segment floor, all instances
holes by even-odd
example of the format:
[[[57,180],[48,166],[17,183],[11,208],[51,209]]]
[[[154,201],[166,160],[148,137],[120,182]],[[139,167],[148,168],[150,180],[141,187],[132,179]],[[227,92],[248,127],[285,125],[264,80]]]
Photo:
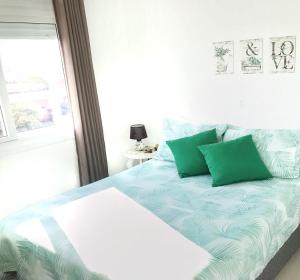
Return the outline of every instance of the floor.
[[[296,253],[290,260],[285,267],[281,270],[280,274],[276,277],[276,280],[300,280],[300,249],[298,249],[298,251]]]

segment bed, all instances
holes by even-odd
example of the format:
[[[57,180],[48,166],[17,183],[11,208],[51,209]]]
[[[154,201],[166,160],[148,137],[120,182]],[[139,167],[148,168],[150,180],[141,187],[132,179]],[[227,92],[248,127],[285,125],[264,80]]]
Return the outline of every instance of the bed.
[[[222,280],[247,279],[272,279],[291,253],[291,247],[298,243],[299,236],[294,236],[300,221],[300,179],[273,179],[240,183],[223,187],[211,188],[211,176],[198,176],[179,179],[174,162],[161,161],[153,159],[145,163],[90,185],[65,193],[54,198],[31,207],[4,219],[0,223],[0,229],[2,233],[2,241],[0,245],[0,273],[17,270],[26,279],[30,273],[25,264],[28,259],[32,262],[44,260],[43,269],[56,272],[55,266],[64,266],[57,261],[57,254],[66,254],[67,258],[60,258],[67,262],[66,270],[75,271],[73,279],[110,279],[108,275],[98,273],[86,272],[84,266],[77,262],[70,249],[70,242],[63,232],[59,234],[55,231],[55,220],[52,215],[54,210],[73,202],[114,187],[120,192],[146,209],[185,238],[209,254],[209,262],[196,273],[194,279],[208,280],[218,279]],[[63,250],[52,252],[20,235],[16,230],[21,224],[34,220],[39,220],[46,231],[52,233],[51,242],[60,246]],[[50,279],[62,279],[57,268],[57,274],[53,273]],[[84,220],[78,220],[78,227],[84,227]],[[285,248],[288,239],[293,244]],[[169,280],[158,276],[157,280]],[[82,273],[87,273],[85,278],[81,278]],[[279,259],[273,257],[279,255]]]

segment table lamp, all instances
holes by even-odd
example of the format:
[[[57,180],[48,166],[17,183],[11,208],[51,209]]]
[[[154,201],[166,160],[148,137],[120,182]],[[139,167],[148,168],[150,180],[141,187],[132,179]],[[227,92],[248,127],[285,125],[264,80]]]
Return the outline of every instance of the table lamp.
[[[145,127],[143,124],[135,124],[130,126],[130,139],[136,140],[136,146],[135,150],[138,151],[142,151],[144,147],[143,142],[142,144],[142,139],[148,138],[147,137],[147,135]]]

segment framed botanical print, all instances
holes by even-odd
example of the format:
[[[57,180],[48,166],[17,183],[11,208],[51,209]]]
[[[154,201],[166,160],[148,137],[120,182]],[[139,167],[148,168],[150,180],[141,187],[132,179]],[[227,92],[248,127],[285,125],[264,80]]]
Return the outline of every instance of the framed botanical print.
[[[234,71],[234,45],[233,41],[224,41],[222,42],[217,42],[213,43],[214,47],[214,55],[216,66],[216,74],[232,74]]]

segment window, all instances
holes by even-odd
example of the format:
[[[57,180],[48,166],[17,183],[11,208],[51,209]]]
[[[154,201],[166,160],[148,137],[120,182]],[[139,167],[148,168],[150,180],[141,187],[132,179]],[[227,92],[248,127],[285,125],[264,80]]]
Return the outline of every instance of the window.
[[[6,137],[7,135],[6,129],[5,127],[3,115],[1,106],[0,109],[0,138]]]
[[[0,141],[6,141],[15,139],[28,132],[38,130],[56,127],[62,128],[72,126],[72,119],[69,102],[66,89],[58,41],[56,35],[55,28],[50,25],[16,24],[5,24],[5,28],[2,28],[0,23],[0,86],[0,100],[1,104],[0,125]],[[5,35],[10,25],[10,36]],[[6,30],[3,35],[1,37],[1,30]]]

